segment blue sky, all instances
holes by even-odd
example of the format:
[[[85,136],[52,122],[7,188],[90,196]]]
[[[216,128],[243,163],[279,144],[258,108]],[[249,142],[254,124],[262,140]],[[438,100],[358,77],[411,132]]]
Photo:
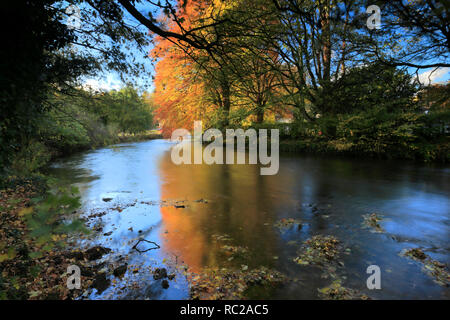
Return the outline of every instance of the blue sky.
[[[141,76],[137,78],[133,78],[133,81],[143,90],[151,92],[154,88],[152,80],[152,75],[154,75],[154,69],[149,58],[145,58],[144,55],[147,55],[154,46],[150,43],[145,49],[144,53],[138,50],[136,47],[132,46],[129,52],[133,53],[137,61],[144,64],[146,72],[141,74]],[[85,87],[89,87],[95,90],[117,90],[126,85],[120,78],[120,75],[116,72],[104,72],[93,77],[89,77],[82,80]],[[152,11],[156,17],[157,13],[154,12],[159,10],[158,8],[150,4],[137,3],[137,9],[146,16],[149,11]],[[138,25],[143,32],[148,32],[147,28],[137,22],[128,12],[124,11],[124,20],[131,25]]]

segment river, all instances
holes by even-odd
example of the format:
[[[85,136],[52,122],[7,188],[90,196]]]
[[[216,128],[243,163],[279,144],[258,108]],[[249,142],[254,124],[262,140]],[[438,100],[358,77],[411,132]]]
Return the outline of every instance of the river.
[[[250,270],[262,266],[278,271],[294,280],[268,290],[248,291],[249,298],[288,299],[318,299],[318,289],[328,286],[335,278],[324,277],[321,269],[314,266],[302,266],[293,261],[299,249],[298,245],[315,235],[332,235],[339,239],[349,251],[341,257],[341,267],[337,271],[345,286],[358,290],[375,299],[450,299],[449,289],[435,283],[431,277],[423,271],[420,264],[398,254],[404,249],[419,247],[432,258],[444,263],[450,263],[449,229],[450,225],[450,167],[366,159],[346,159],[333,157],[281,154],[279,174],[271,176],[260,176],[259,165],[176,165],[171,162],[170,153],[171,143],[165,140],[153,140],[144,142],[121,144],[79,154],[54,162],[49,173],[69,185],[74,184],[80,189],[83,214],[104,213],[89,221],[90,228],[102,230],[84,239],[80,238],[77,245],[81,247],[97,244],[113,249],[111,256],[128,261],[128,273],[100,294],[94,290],[85,297],[92,299],[188,299],[189,293],[187,278],[176,270],[176,278],[166,290],[145,270],[170,263],[185,266],[192,271],[199,272],[206,267],[246,268]],[[226,236],[234,246],[246,248],[246,254],[239,259],[232,259],[222,251],[216,240],[218,236]],[[366,285],[368,265],[378,265],[381,271],[381,290],[369,290]],[[383,219],[380,223],[385,232],[376,233],[362,226],[363,216],[373,212],[379,213]],[[302,228],[277,229],[274,224],[285,217],[302,220]],[[157,243],[161,248],[142,252],[133,249],[139,238]],[[148,243],[141,243],[141,251],[150,248]]]

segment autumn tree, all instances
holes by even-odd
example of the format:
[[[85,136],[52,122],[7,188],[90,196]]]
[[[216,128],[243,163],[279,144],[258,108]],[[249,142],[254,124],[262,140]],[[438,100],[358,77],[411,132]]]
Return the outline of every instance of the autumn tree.
[[[192,129],[194,120],[201,119],[202,115],[207,109],[204,97],[204,85],[195,63],[190,56],[196,48],[178,43],[158,35],[155,39],[155,46],[150,53],[151,58],[156,62],[154,82],[155,86],[154,101],[157,107],[155,111],[156,116],[163,128],[163,132],[164,136],[170,136],[171,131],[177,128],[181,128]],[[183,12],[177,14],[183,22],[183,26],[170,20],[165,16],[161,17],[168,25],[169,30],[174,33],[188,27],[186,26],[197,18],[200,13],[202,8],[192,3],[188,3],[185,7],[178,9]]]

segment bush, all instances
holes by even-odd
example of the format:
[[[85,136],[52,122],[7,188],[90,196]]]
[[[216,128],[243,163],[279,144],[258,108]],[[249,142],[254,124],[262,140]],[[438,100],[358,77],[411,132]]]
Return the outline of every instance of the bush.
[[[293,140],[282,144],[281,150],[297,152],[301,151],[351,154],[356,155],[368,155],[374,157],[413,159],[428,161],[436,160],[446,162],[450,161],[450,147],[448,129],[448,111],[432,112],[426,114],[420,111],[398,112],[390,112],[385,108],[374,108],[370,110],[351,114],[342,114],[326,118],[320,118],[313,122],[297,121],[290,125],[290,135],[283,140]]]
[[[50,149],[41,142],[34,140],[30,140],[14,155],[12,164],[11,168],[16,174],[25,176],[30,174],[38,169],[47,163],[51,159],[52,155]]]

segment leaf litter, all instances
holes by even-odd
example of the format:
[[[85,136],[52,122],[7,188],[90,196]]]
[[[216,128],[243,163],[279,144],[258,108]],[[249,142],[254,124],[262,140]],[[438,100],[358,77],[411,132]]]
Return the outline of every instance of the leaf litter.
[[[303,225],[301,220],[292,218],[283,218],[275,223],[274,226],[274,227],[278,228],[281,232],[286,231],[286,230],[296,228],[296,230],[301,230]]]
[[[342,286],[342,280],[338,279],[334,281],[333,280],[332,284],[324,288],[318,289],[319,298],[326,300],[371,300],[367,295],[361,293],[357,290],[349,288]]]
[[[381,227],[382,226],[378,223],[383,220],[382,216],[381,216],[376,213],[372,213],[370,214],[362,215],[364,220],[362,224],[363,228],[370,228],[372,233],[373,232],[378,233],[382,233],[386,231]]]
[[[448,266],[445,264],[433,259],[429,256],[424,253],[422,249],[418,248],[412,248],[401,251],[400,255],[411,259],[422,264],[423,265],[422,270],[431,277],[432,277],[434,282],[442,286],[446,287],[450,287],[450,274],[448,270]]]
[[[330,277],[335,278],[337,277],[336,272],[338,267],[343,267],[344,263],[338,259],[342,253],[350,254],[351,250],[344,250],[340,240],[331,235],[323,236],[325,235],[315,235],[303,243],[298,253],[298,256],[293,259],[293,261],[300,265],[305,266],[311,265],[312,266],[316,266],[324,269],[324,273],[322,274],[322,278],[326,278]]]

